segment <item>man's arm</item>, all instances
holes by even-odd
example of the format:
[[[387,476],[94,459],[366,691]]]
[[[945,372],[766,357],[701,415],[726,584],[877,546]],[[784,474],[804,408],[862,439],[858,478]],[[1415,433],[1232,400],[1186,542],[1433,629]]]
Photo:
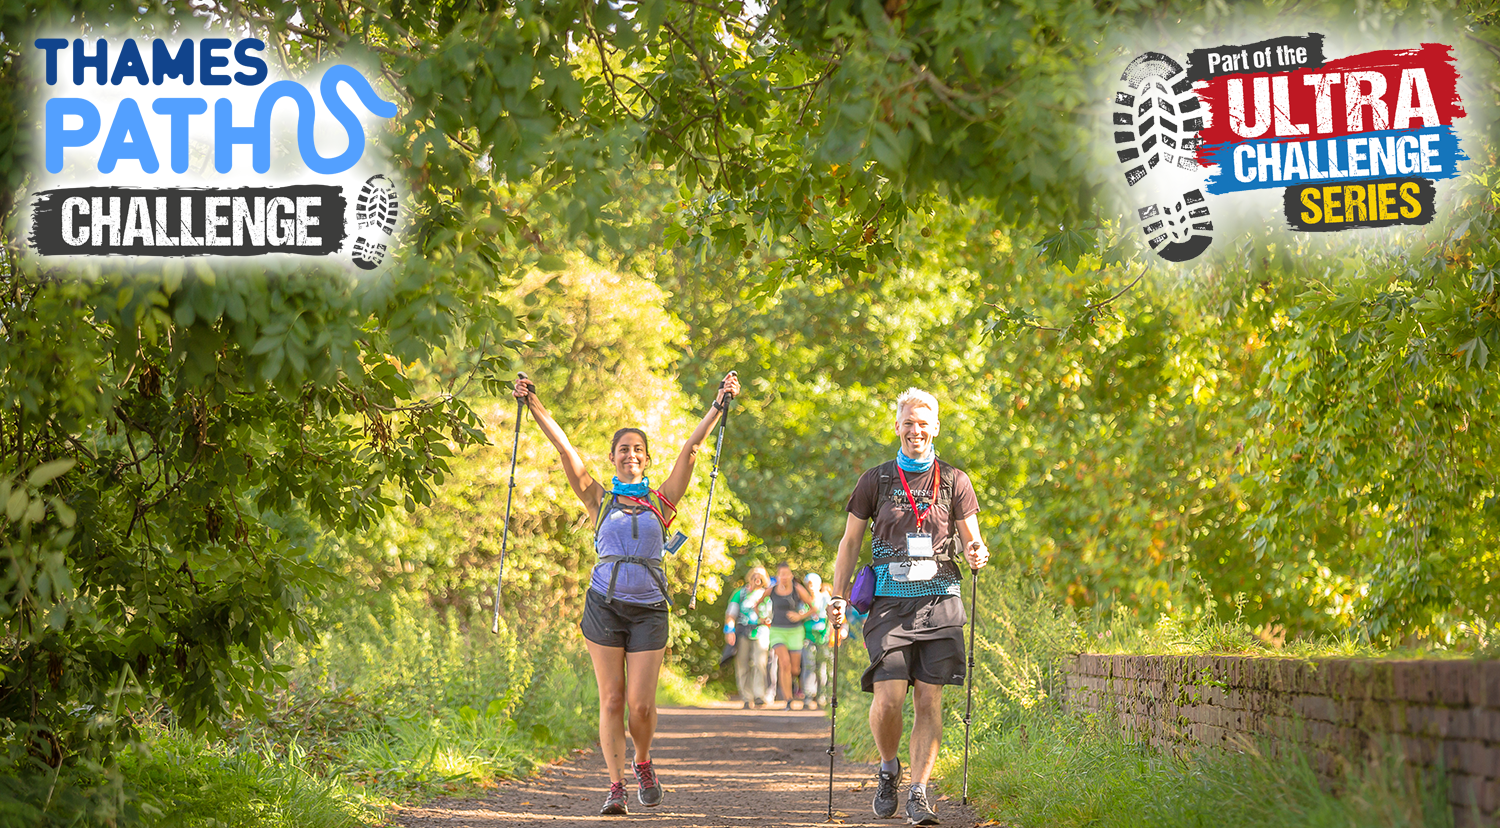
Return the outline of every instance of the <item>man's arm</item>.
[[[848,595],[858,561],[860,549],[867,521],[849,513],[846,519],[846,529],[839,543],[835,566],[833,585],[834,594],[837,601],[829,604],[829,618],[837,625],[843,625],[843,604]]]
[[[987,565],[989,557],[989,551],[980,535],[977,514],[964,518],[958,525],[959,536],[964,545],[964,555],[971,570],[976,570]]]

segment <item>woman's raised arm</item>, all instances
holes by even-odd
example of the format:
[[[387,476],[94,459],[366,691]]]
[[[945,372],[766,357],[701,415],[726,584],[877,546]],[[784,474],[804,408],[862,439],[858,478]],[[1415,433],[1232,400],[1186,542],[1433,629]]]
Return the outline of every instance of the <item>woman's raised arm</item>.
[[[604,494],[604,489],[588,471],[576,449],[572,446],[566,435],[537,397],[534,383],[528,379],[520,379],[515,386],[514,396],[525,403],[543,433],[558,451],[563,469],[573,491],[586,508],[591,519],[597,519],[597,510]]]
[[[693,474],[697,454],[706,438],[720,418],[728,400],[738,395],[740,391],[740,384],[735,371],[730,371],[721,383],[713,405],[704,416],[682,448],[670,474],[660,488],[661,494],[673,503],[679,502],[686,490]]]

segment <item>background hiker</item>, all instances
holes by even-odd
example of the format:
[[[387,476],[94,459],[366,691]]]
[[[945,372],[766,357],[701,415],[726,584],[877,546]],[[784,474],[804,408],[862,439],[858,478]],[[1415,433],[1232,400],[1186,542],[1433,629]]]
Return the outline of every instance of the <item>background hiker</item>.
[[[960,562],[975,570],[988,562],[988,551],[979,534],[977,498],[966,473],[937,459],[933,441],[939,433],[938,404],[930,393],[912,388],[897,397],[895,426],[900,445],[895,459],[863,472],[848,502],[845,532],[839,544],[834,579],[836,597],[829,605],[830,620],[841,623],[867,523],[870,527],[875,595],[863,631],[871,665],[862,676],[862,689],[874,694],[868,719],[881,759],[872,809],[882,819],[895,814],[901,770],[898,754],[903,727],[903,703],[909,686],[912,690],[914,717],[910,740],[911,783],[905,813],[911,824],[932,825],[939,821],[925,792],[942,737],[942,685],[962,685],[966,674]]]
[[[753,604],[745,599],[754,594],[761,594],[769,587],[768,575],[763,567],[755,566],[747,574],[744,584],[732,594],[726,612],[725,632],[726,643],[734,646],[735,677],[743,708],[764,704],[765,688],[765,671],[759,668],[767,660],[764,637],[757,636],[759,629],[759,617]]]
[[[777,688],[789,711],[793,706],[792,677],[800,673],[800,662],[804,639],[803,621],[813,612],[809,607],[813,600],[812,595],[803,584],[797,581],[788,563],[783,562],[778,565],[775,584],[767,591],[762,606],[769,602],[769,642],[776,664]]]
[[[660,562],[675,504],[688,488],[699,449],[725,407],[725,401],[741,390],[733,371],[723,381],[712,405],[680,450],[675,463],[659,489],[652,489],[647,475],[651,462],[646,434],[637,428],[622,428],[614,434],[608,455],[615,474],[608,486],[595,479],[558,424],[541,403],[530,380],[520,379],[513,394],[525,403],[544,434],[558,451],[567,480],[595,524],[595,547],[599,558],[592,571],[581,627],[593,665],[599,696],[599,739],[612,784],[601,814],[626,814],[624,776],[626,710],[634,748],[638,798],[643,805],[656,806],[664,795],[649,756],[656,723],[655,695],[668,635],[668,596]]]

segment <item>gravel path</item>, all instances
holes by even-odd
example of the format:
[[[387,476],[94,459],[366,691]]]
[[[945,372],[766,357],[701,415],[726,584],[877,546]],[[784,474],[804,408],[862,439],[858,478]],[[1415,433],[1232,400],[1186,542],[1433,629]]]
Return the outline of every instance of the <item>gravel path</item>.
[[[645,821],[663,828],[738,828],[744,826],[787,828],[825,824],[827,817],[828,765],[828,721],[819,711],[742,711],[736,702],[709,707],[661,709],[653,760],[665,788],[664,802],[656,809],[638,805],[630,778],[629,817],[605,817],[597,815],[608,787],[607,772],[597,750],[546,769],[533,778],[506,783],[482,800],[441,799],[424,806],[405,808],[393,814],[388,824],[408,828],[492,828],[540,825],[569,828]],[[836,824],[896,827],[904,824],[904,787],[897,819],[875,820],[870,806],[874,782],[874,765],[844,761],[841,750],[835,768],[833,808]],[[970,828],[977,820],[955,800],[935,801],[943,825]]]

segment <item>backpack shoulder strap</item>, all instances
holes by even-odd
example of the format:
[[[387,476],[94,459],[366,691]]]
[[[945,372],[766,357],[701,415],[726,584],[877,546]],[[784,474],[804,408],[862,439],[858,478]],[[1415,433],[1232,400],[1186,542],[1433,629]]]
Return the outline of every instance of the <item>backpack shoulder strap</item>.
[[[938,489],[934,494],[934,505],[940,504],[950,507],[956,490],[956,484],[957,468],[949,464],[945,463],[941,460],[936,460],[939,474]]]
[[[888,499],[895,487],[897,479],[895,460],[890,460],[876,467],[879,474],[876,496],[876,508]]]
[[[677,511],[674,504],[658,491],[653,489],[648,491],[647,499],[655,508],[655,513],[661,523],[664,534],[675,519]]]
[[[662,527],[664,533],[676,517],[676,507],[657,490],[649,490],[645,500],[654,508],[649,509]],[[599,507],[594,528],[594,536],[597,544],[599,532],[608,513],[619,507],[618,498],[612,491],[606,490]]]
[[[596,513],[596,519],[593,532],[596,544],[597,544],[600,529],[609,511],[613,509],[617,501],[612,491],[606,489]]]

